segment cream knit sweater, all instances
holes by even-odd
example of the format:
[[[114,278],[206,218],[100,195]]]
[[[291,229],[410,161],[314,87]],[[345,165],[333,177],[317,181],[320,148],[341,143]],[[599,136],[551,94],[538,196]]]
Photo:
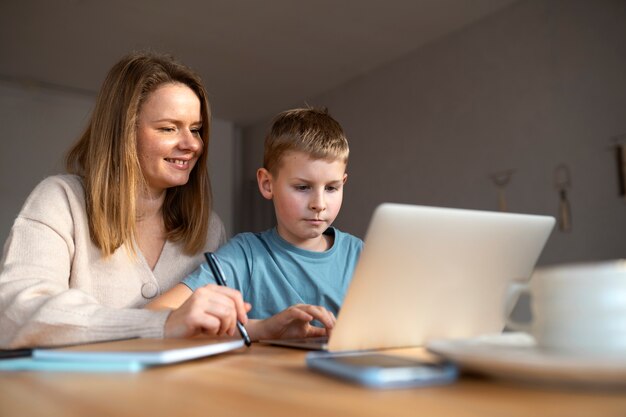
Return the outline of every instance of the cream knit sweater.
[[[31,346],[48,346],[135,337],[162,337],[168,311],[150,311],[141,308],[151,299],[172,287],[202,262],[202,253],[192,256],[185,255],[179,243],[166,242],[155,268],[151,270],[141,254],[135,259],[129,256],[125,247],[118,248],[111,257],[105,260],[90,238],[82,182],[79,177],[71,175],[59,175],[45,179],[32,192],[14,223],[5,245],[0,271],[0,348],[13,348]],[[211,219],[205,251],[213,251],[225,240],[224,227],[215,214]]]

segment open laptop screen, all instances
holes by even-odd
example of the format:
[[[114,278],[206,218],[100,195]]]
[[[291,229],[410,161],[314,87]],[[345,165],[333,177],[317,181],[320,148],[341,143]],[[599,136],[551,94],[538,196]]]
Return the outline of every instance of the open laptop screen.
[[[544,216],[385,203],[379,206],[373,214],[365,240],[365,245],[328,344],[328,351],[375,349],[423,345],[427,341],[434,338],[461,338],[502,331],[504,324],[504,298],[510,281],[529,277],[555,223],[554,217]]]

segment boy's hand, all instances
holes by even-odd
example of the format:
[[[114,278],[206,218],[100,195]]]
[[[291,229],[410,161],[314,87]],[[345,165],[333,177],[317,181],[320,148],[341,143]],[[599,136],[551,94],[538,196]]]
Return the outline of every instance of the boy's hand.
[[[321,306],[303,304],[294,305],[267,319],[251,322],[248,329],[250,335],[253,340],[266,339],[279,339],[313,337],[323,336],[329,334],[336,322],[334,314]],[[324,326],[323,328],[314,326],[309,323],[314,320],[321,322]]]
[[[210,335],[234,335],[236,330],[236,321],[240,320],[244,325],[248,321],[246,313],[250,310],[251,305],[244,302],[240,292],[230,288],[209,284],[196,290],[179,308],[173,310],[168,317],[165,324],[164,337],[169,338],[179,338],[190,337],[202,333]]]

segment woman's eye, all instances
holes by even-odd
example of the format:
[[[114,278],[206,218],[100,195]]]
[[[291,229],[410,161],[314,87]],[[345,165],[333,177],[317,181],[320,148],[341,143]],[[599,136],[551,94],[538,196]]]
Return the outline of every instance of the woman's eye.
[[[167,132],[174,132],[175,130],[175,128],[173,127],[163,127],[159,128],[160,131]]]
[[[195,128],[191,129],[192,134],[195,136],[196,136],[200,137],[201,135],[201,128]]]

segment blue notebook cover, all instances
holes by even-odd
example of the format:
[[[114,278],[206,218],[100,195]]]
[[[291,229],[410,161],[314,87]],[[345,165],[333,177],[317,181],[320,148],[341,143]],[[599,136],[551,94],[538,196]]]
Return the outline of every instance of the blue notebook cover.
[[[75,361],[34,359],[30,357],[28,358],[13,358],[0,360],[0,371],[45,371],[70,372],[139,372],[147,366],[135,361],[111,362]]]

